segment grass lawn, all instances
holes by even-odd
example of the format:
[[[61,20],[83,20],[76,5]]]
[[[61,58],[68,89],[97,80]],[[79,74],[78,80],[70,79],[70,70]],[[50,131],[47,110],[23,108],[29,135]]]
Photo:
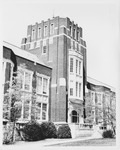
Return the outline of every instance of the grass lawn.
[[[51,146],[115,146],[116,144],[116,139],[109,139],[105,138],[107,139],[94,139],[81,141],[73,142],[66,143],[53,145]]]

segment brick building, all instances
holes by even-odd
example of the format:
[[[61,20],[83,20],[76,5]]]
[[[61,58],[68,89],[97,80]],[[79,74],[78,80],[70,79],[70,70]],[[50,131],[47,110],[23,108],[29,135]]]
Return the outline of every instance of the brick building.
[[[55,18],[49,19],[46,21],[42,21],[41,23],[37,23],[34,25],[29,25],[27,29],[27,37],[22,39],[21,48],[33,54],[34,54],[47,65],[52,67],[51,91],[51,97],[50,120],[54,122],[58,122],[79,123],[83,123],[84,111],[83,107],[84,101],[85,92],[86,74],[86,43],[83,39],[83,31],[81,27],[80,27],[68,18],[64,18],[56,17]]]
[[[3,44],[3,90],[3,94],[7,92],[5,91],[11,86],[12,82],[13,73],[17,71],[21,72],[22,77],[21,84],[21,91],[22,91],[21,95],[21,99],[20,116],[17,122],[24,123],[28,122],[31,118],[31,113],[33,108],[32,101],[32,88],[36,89],[36,96],[35,100],[36,102],[35,109],[35,113],[34,117],[38,122],[51,120],[50,119],[50,109],[49,109],[51,105],[50,89],[52,70],[52,68],[47,66],[42,62],[34,55],[15,46],[9,43],[5,42]],[[7,99],[3,97],[3,121],[7,121],[8,120],[10,116],[11,100],[7,101]],[[7,83],[6,85],[7,81],[11,81],[8,84]],[[37,80],[33,80],[34,77]]]
[[[116,99],[115,88],[112,87],[94,79],[90,77],[87,77],[87,82],[86,99],[86,106],[89,102],[91,105],[90,109],[86,109],[86,116],[92,116],[91,124],[104,125],[106,128],[106,124],[108,126],[110,123],[111,125],[110,119],[111,116],[107,115],[109,114],[114,116],[112,117],[116,117],[115,113],[116,109]],[[115,126],[115,118],[112,120],[114,124]],[[92,107],[95,106],[97,107]]]

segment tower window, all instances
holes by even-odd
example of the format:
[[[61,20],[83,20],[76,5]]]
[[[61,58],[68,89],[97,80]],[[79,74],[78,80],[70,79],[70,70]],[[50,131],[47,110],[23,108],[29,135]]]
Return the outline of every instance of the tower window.
[[[47,47],[45,46],[43,46],[43,53],[46,53]]]
[[[45,54],[47,51],[46,39],[45,41],[44,39],[43,44],[43,49],[42,53]]]
[[[70,28],[70,37],[72,34],[71,25]]]
[[[38,28],[38,38],[41,38],[41,28]]]
[[[77,31],[77,42],[79,39],[79,31]]]
[[[51,24],[50,27],[50,35],[54,34],[54,24]]]
[[[35,30],[33,28],[32,33],[32,40],[36,39],[35,38]]]
[[[47,36],[47,26],[45,26],[44,29],[44,36]]]

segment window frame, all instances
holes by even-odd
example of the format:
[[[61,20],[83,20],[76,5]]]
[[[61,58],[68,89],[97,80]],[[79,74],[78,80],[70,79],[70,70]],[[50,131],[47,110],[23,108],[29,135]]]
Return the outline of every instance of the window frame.
[[[33,75],[33,71],[23,68],[19,66],[18,65],[18,70],[21,71],[22,70],[24,74],[24,76],[23,83],[21,84],[23,84],[21,90],[24,91],[28,92],[32,92],[32,83]],[[31,74],[30,75],[30,83],[29,86],[30,84],[30,89],[28,90],[25,89],[25,73]]]

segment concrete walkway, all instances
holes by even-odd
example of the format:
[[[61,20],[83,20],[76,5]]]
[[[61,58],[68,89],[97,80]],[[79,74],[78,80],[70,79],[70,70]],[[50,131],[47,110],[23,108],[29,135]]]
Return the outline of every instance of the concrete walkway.
[[[9,145],[4,145],[2,146],[3,150],[15,150],[13,149],[17,150],[15,149],[19,150],[17,149],[22,148],[24,147],[25,149],[28,148],[30,149],[28,150],[38,148],[38,147],[51,146],[57,144],[65,143],[74,142],[88,140],[96,138],[92,136],[90,137],[78,138],[72,139],[74,138],[68,139],[47,139],[39,141],[31,142],[20,141],[13,143],[15,144]]]

